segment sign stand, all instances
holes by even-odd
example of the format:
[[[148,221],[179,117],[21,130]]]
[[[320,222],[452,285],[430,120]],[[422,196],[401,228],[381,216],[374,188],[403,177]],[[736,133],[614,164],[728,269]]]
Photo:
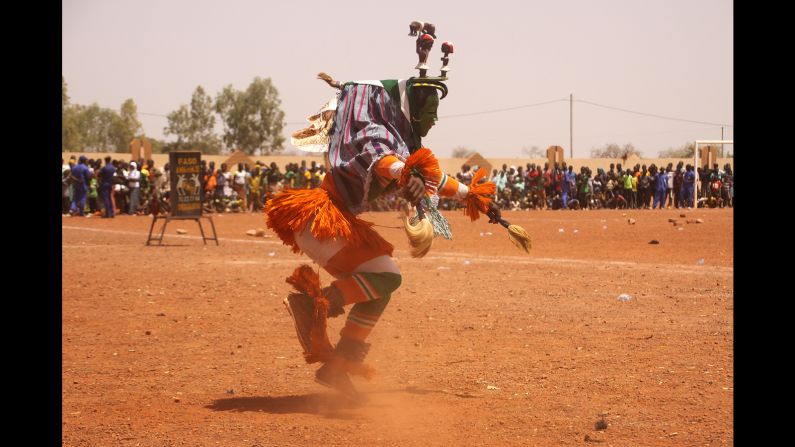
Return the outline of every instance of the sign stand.
[[[171,220],[195,220],[198,224],[205,246],[208,240],[215,241],[218,246],[219,242],[213,220],[210,216],[202,216],[203,192],[200,181],[203,171],[201,165],[201,152],[188,152],[174,151],[169,153],[170,179],[170,215],[162,217],[155,215],[152,220],[147,240],[145,245],[149,246],[154,239],[162,245],[166,227]],[[201,221],[202,217],[209,219],[212,230],[212,237],[205,236]],[[165,219],[159,232],[159,236],[152,236],[157,219]]]
[[[192,217],[154,216],[150,228],[146,245],[150,245],[151,241],[155,240],[159,242],[158,245],[162,245],[162,242],[167,224],[173,220],[193,220],[198,223],[204,244],[206,245],[208,240],[216,242],[217,246],[219,243],[214,223],[211,216],[200,216],[209,220],[212,230],[212,237],[205,236],[200,218],[198,217]],[[152,234],[155,224],[158,219],[164,219],[164,221],[158,236],[153,237]]]

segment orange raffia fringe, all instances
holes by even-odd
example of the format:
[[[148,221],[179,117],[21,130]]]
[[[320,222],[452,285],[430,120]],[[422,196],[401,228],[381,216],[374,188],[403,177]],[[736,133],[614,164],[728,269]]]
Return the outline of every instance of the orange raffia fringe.
[[[323,295],[320,287],[319,276],[309,265],[302,265],[295,269],[291,276],[286,279],[286,282],[292,285],[296,291],[310,296],[314,302],[314,309],[312,327],[310,331],[310,351],[303,353],[307,363],[312,363],[333,357],[333,348],[328,338],[327,331],[327,319],[329,305],[328,301]]]
[[[298,267],[286,281],[293,286],[296,291],[312,297],[314,304],[312,327],[310,331],[310,352],[304,352],[304,357],[307,363],[321,362],[326,363],[330,362],[352,374],[364,377],[369,380],[374,376],[375,370],[367,364],[351,362],[335,354],[327,334],[327,325],[329,302],[325,297],[320,286],[319,275],[308,265],[304,264]]]
[[[481,184],[478,182],[489,173],[485,168],[480,168],[475,174],[469,187],[469,191],[466,196],[465,201],[466,202],[465,215],[469,216],[472,222],[480,217],[479,213],[486,213],[491,200],[490,196],[496,193],[496,186],[493,182],[487,181]]]
[[[426,192],[429,194],[434,194],[442,178],[442,173],[439,167],[438,161],[429,148],[422,147],[409,156],[406,161],[398,182],[399,187],[405,187],[413,170],[417,170],[422,176],[425,183]]]
[[[287,190],[279,193],[267,201],[265,214],[267,226],[275,231],[285,245],[291,246],[293,252],[297,253],[301,251],[295,240],[295,233],[303,231],[307,224],[314,218],[310,231],[317,240],[335,239],[340,238],[348,241],[356,247],[366,246],[380,249],[391,256],[393,250],[393,246],[372,229],[373,223],[360,219],[348,212],[335,205],[326,190],[321,188],[313,189],[297,189]]]

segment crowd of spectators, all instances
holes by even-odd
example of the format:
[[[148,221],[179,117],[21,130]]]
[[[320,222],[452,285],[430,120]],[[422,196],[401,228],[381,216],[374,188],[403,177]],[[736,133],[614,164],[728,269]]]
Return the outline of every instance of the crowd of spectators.
[[[671,162],[665,167],[639,165],[626,169],[611,163],[608,172],[600,168],[594,173],[588,166],[581,166],[577,172],[564,162],[552,166],[529,163],[524,167],[503,165],[501,170],[493,169],[490,179],[498,186],[494,199],[502,210],[627,208],[635,209],[693,208],[695,194],[697,207],[733,207],[733,175],[731,165],[696,168],[680,161],[675,168]],[[62,214],[67,215],[113,217],[119,213],[134,215],[167,214],[170,209],[169,164],[157,168],[153,160],[116,160],[108,156],[101,160],[81,156],[62,163]],[[320,186],[326,176],[326,168],[315,161],[287,164],[283,173],[275,162],[268,165],[258,161],[252,166],[240,162],[233,173],[224,162],[217,168],[214,162],[202,161],[200,179],[204,213],[260,212],[268,198],[282,189],[313,188]],[[372,211],[399,210],[405,201],[393,190],[368,205]],[[455,177],[466,185],[470,184],[476,169],[464,164]],[[440,208],[450,210],[463,205],[451,199],[441,199]],[[700,189],[694,194],[697,176],[700,181]]]
[[[113,217],[119,213],[134,215],[167,214],[170,209],[170,175],[168,162],[162,167],[156,167],[153,160],[123,161],[105,157],[103,166],[102,159],[90,159],[81,155],[78,160],[73,157],[66,163],[62,160],[62,214],[67,215]],[[308,168],[305,162],[288,164],[283,173],[274,162],[268,166],[258,161],[252,166],[240,162],[232,172],[225,162],[216,168],[215,162],[201,161],[200,182],[204,212],[210,213],[239,212],[259,212],[268,198],[276,192],[288,188],[314,188],[319,186],[325,177],[326,168],[313,161]]]
[[[679,162],[675,168],[671,162],[665,167],[637,164],[631,168],[622,168],[621,164],[610,164],[608,172],[598,167],[595,174],[589,166],[582,166],[576,173],[574,167],[563,162],[552,166],[545,162],[543,166],[529,163],[524,167],[519,167],[503,165],[501,170],[493,169],[490,179],[497,185],[496,200],[502,210],[627,208],[633,209],[693,208],[694,204],[699,207],[733,207],[733,175],[731,164],[726,164],[721,170],[716,163],[711,170],[708,166],[696,169],[692,165]],[[456,177],[466,184],[471,180],[474,170],[464,164]],[[697,175],[702,184],[694,200]]]

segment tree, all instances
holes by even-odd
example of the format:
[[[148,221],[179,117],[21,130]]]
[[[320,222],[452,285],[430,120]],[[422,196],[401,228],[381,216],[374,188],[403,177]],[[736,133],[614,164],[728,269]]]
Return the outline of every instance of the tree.
[[[67,93],[67,84],[65,83],[65,79],[62,74],[62,109],[67,107],[69,103],[69,99],[70,99]]]
[[[671,148],[659,152],[659,158],[692,158],[695,153],[695,142],[688,142],[677,148]]]
[[[528,158],[544,158],[546,157],[543,151],[542,151],[538,146],[534,145],[530,148],[524,147],[522,149],[522,153]]]
[[[177,140],[175,147],[180,150],[192,137],[190,130],[190,113],[187,105],[183,104],[176,110],[168,114],[167,117],[168,124],[164,129],[165,135],[177,135]]]
[[[75,105],[75,126],[81,143],[77,150],[102,152],[107,152],[111,149],[122,150],[126,149],[126,144],[121,148],[117,147],[118,137],[119,116],[114,110],[102,108],[94,102],[90,107]]]
[[[132,99],[126,99],[120,107],[120,113],[115,113],[112,121],[111,136],[117,152],[127,152],[131,141],[136,137],[141,135],[142,126],[137,116],[137,107],[135,103]]]
[[[70,104],[69,101],[70,99],[67,93],[67,85],[62,75],[62,152],[67,151],[76,152],[80,150],[82,145],[80,135],[77,126],[78,112],[77,107]]]
[[[214,132],[215,119],[212,99],[207,95],[201,86],[197,86],[192,96],[190,106],[182,104],[179,109],[167,115],[168,125],[164,130],[165,135],[177,135],[177,142],[169,146],[176,150],[185,149],[195,149],[207,154],[220,154],[221,144]]]
[[[475,151],[463,146],[458,146],[452,150],[452,158],[468,158],[473,155]]]
[[[258,149],[265,154],[273,152],[280,152],[283,148],[284,139],[282,135],[284,114],[280,107],[281,102],[279,98],[277,89],[273,86],[270,78],[264,79],[256,77],[245,91],[237,91],[230,84],[216,97],[215,110],[221,117],[224,125],[223,141],[228,148],[238,148],[251,155]]]
[[[634,154],[640,157],[642,155],[640,151],[635,148],[631,143],[626,144],[622,147],[615,143],[611,143],[599,148],[593,148],[591,151],[591,158],[625,158]]]

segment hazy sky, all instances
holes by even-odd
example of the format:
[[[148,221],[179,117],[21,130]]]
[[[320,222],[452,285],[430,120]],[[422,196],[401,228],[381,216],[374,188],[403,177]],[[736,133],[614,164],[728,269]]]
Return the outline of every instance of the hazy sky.
[[[412,19],[436,24],[437,40],[429,57],[430,75],[439,75],[442,41],[454,42],[448,85],[451,93],[439,105],[440,120],[423,142],[441,156],[448,156],[454,147],[465,146],[492,157],[520,157],[523,147],[561,145],[569,157],[569,93],[574,95],[574,157],[587,157],[591,149],[609,143],[631,143],[647,157],[656,157],[658,151],[697,139],[720,139],[721,124],[733,126],[733,2],[726,0],[607,0],[376,2],[370,1],[162,0],[63,0],[62,70],[72,102],[118,109],[127,97],[135,100],[146,135],[161,139],[167,122],[163,116],[189,102],[193,90],[200,84],[213,98],[226,84],[243,91],[256,76],[270,77],[279,91],[287,125],[284,132],[289,150],[289,136],[335,92],[315,76],[321,70],[340,80],[393,79],[417,76],[414,38],[407,36]],[[717,124],[711,125],[655,118],[596,106],[577,100],[649,114]],[[566,101],[493,113],[453,116],[529,105],[561,99]],[[733,139],[733,127],[724,127],[724,139]],[[223,128],[218,117],[215,130]]]

